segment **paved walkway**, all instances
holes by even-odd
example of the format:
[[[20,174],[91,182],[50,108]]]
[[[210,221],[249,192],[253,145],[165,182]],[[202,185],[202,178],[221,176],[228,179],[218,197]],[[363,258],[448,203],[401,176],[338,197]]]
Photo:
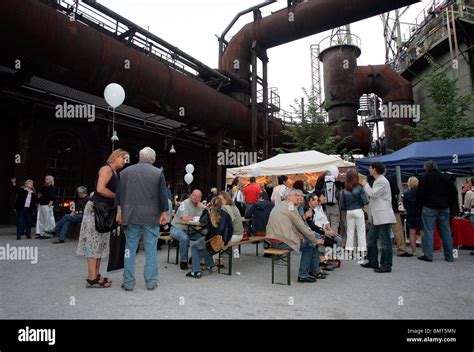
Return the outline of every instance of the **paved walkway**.
[[[458,259],[453,263],[444,262],[442,253],[435,253],[434,263],[421,262],[415,258],[394,258],[393,272],[389,274],[378,274],[368,269],[361,268],[356,261],[343,261],[341,268],[331,272],[328,278],[314,283],[301,284],[296,282],[300,255],[292,255],[292,276],[293,282],[291,286],[271,284],[271,258],[255,257],[255,249],[253,245],[242,246],[242,258],[234,260],[234,274],[230,276],[215,273],[198,280],[185,277],[185,272],[176,265],[166,263],[166,246],[158,254],[160,281],[156,291],[147,291],[144,285],[143,275],[144,255],[142,249],[137,258],[137,284],[133,292],[126,292],[121,289],[122,271],[107,274],[114,282],[110,289],[89,289],[85,288],[86,260],[75,255],[77,241],[68,241],[63,245],[52,244],[50,240],[27,240],[15,241],[14,227],[1,227],[0,232],[0,247],[13,246],[36,246],[38,250],[38,261],[35,265],[27,261],[0,260],[0,319],[179,319],[186,318],[201,319],[266,319],[270,318],[291,319],[474,319],[474,256],[469,255],[470,250],[460,250]],[[285,281],[285,271],[279,272],[280,280]],[[102,270],[105,275],[106,263],[102,263]]]

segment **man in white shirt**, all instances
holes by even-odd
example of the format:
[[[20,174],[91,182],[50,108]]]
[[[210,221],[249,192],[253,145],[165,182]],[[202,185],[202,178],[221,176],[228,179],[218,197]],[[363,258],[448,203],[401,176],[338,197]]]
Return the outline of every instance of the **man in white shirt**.
[[[289,184],[289,180],[287,176],[283,175],[278,177],[278,186],[274,187],[271,198],[271,200],[275,205],[275,206],[279,204],[282,200],[282,198],[285,193],[285,192],[290,185]]]
[[[201,203],[202,193],[199,189],[195,189],[188,198],[181,204],[172,221],[171,224],[170,236],[174,238],[179,242],[180,254],[180,267],[183,271],[187,269],[189,241],[190,239],[187,233],[187,226],[177,222],[184,221],[191,221],[195,217],[200,216],[202,212],[206,207]]]

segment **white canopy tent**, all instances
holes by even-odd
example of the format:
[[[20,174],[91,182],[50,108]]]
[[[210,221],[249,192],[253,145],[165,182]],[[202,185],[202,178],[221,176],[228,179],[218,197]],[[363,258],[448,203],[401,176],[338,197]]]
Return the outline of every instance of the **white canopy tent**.
[[[226,175],[226,179],[230,180],[234,177],[251,177],[256,173],[260,176],[291,175],[321,172],[327,170],[329,166],[341,167],[355,167],[355,164],[344,160],[337,156],[324,154],[313,150],[309,151],[281,154],[271,158],[255,164],[227,169]]]

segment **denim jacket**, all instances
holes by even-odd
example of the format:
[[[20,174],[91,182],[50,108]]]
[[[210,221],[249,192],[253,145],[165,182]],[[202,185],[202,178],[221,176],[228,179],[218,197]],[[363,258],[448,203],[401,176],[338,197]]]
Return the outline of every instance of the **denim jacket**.
[[[368,203],[367,197],[361,185],[358,185],[350,192],[346,190],[343,190],[342,195],[342,204],[341,206],[343,210],[350,210],[363,209],[364,205]]]

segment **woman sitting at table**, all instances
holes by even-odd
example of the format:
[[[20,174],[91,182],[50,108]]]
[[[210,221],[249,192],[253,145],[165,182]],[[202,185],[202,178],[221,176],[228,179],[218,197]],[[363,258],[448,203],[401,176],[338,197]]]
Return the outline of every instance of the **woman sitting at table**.
[[[207,234],[206,236],[199,239],[191,246],[192,260],[192,271],[187,273],[186,276],[196,278],[198,279],[202,277],[201,264],[202,257],[204,257],[206,265],[206,270],[210,273],[215,272],[217,269],[214,263],[211,255],[208,251],[207,246],[208,242],[216,235],[221,235],[225,246],[230,240],[234,232],[230,215],[222,209],[223,204],[221,197],[215,197],[209,204],[209,208],[205,209],[199,220],[199,223],[206,224]]]
[[[222,202],[222,209],[228,213],[231,218],[234,231],[233,235],[230,242],[238,242],[242,240],[244,231],[243,224],[243,219],[241,215],[239,210],[232,200],[229,194],[225,191],[221,191],[218,196]]]

